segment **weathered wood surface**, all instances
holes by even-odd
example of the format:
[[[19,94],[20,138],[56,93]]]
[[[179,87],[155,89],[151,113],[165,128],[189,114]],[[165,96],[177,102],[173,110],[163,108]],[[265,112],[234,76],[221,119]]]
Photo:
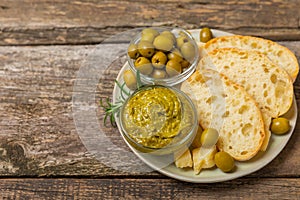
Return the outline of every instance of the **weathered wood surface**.
[[[82,143],[76,130],[72,106],[72,97],[74,90],[74,82],[76,78],[76,72],[82,67],[95,46],[43,46],[39,47],[0,47],[0,90],[1,94],[0,101],[0,148],[2,156],[0,158],[0,174],[8,176],[45,176],[58,175],[62,176],[77,175],[105,176],[110,175],[127,175],[132,173],[113,170],[110,166],[103,165],[108,163],[101,163],[88,152]],[[279,157],[261,171],[257,172],[254,176],[295,176],[300,174],[299,161],[300,152],[299,139],[300,126],[297,124],[291,140]],[[96,93],[95,104],[96,108],[101,97],[112,97],[113,83],[124,60],[118,59],[108,69],[109,75],[99,81]],[[106,134],[114,144],[127,150],[126,146],[116,128],[104,127],[102,122],[103,116],[103,110],[98,107],[96,112],[99,119],[99,124],[105,130]],[[295,51],[300,58],[300,42],[284,42],[283,44]],[[295,91],[297,102],[299,106],[300,82],[295,82]],[[119,152],[111,150],[112,157],[118,156]],[[138,159],[133,159],[131,164],[133,169]],[[130,165],[128,171],[132,172],[136,170],[130,170]],[[142,175],[145,173],[136,173]]]
[[[300,199],[300,188],[299,178],[292,178],[288,179],[280,178],[272,179],[274,178],[254,179],[248,178],[240,180],[235,180],[222,183],[213,184],[191,184],[170,179],[137,179],[131,178],[123,179],[117,178],[115,179],[28,179],[9,179],[1,180],[0,185],[0,196],[4,199],[89,199],[93,200],[114,199],[120,199],[124,200],[133,199],[170,199],[174,200],[181,199],[187,199],[191,200],[198,199],[224,199],[228,200],[237,199],[250,199],[254,200],[275,199]]]
[[[7,0],[0,1],[0,45],[54,44],[85,44],[98,43],[109,36],[129,29],[133,27],[156,26],[179,26],[185,28],[199,28],[204,26],[229,31],[235,33],[263,36],[271,39],[280,40],[300,40],[299,20],[300,18],[300,0],[283,1],[271,0],[262,1],[252,0],[245,0],[241,1],[235,0],[226,1],[220,0],[201,0],[197,1],[189,0],[180,1],[162,0],[149,1],[143,0],[135,1],[85,0],[77,1],[55,0],[56,1],[20,0],[15,1]]]
[[[102,126],[103,110],[97,106],[101,97],[111,96],[114,81],[123,62],[123,58],[114,59],[108,69],[95,70],[106,75],[99,78],[96,87],[89,85],[83,86],[87,95],[94,94],[96,116],[99,122],[90,122],[91,127],[100,127],[113,144],[121,148],[119,150],[113,149],[110,154],[96,155],[85,147],[75,123],[74,93],[81,94],[81,90],[74,91],[74,86],[78,78],[78,73],[95,49],[100,53],[97,44],[114,34],[137,27],[152,26],[178,26],[190,29],[206,26],[235,33],[260,36],[279,41],[293,51],[300,61],[300,0],[282,1],[273,0],[257,1],[223,1],[219,0],[203,1],[186,0],[182,1],[161,0],[151,1],[102,1],[90,0],[68,1],[64,0],[46,1],[31,0],[21,1],[1,0],[0,5],[0,179],[0,199],[135,199],[139,198],[150,199],[196,199],[200,198],[217,199],[221,197],[225,199],[300,199],[300,165],[299,161],[300,151],[300,126],[297,122],[293,136],[283,151],[269,164],[259,171],[235,180],[216,184],[193,184],[176,181],[149,169],[137,158],[127,154],[129,150],[116,129]],[[127,165],[120,170],[107,160],[116,160],[123,157],[127,160]],[[300,78],[293,84],[298,107],[300,103]],[[136,168],[145,167],[145,171]]]

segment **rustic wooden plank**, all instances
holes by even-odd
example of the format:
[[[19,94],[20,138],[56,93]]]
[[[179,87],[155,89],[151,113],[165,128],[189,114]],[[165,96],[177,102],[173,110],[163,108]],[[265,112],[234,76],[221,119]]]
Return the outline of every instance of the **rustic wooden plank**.
[[[86,149],[78,136],[72,115],[72,99],[73,85],[76,77],[76,73],[80,67],[82,62],[90,52],[92,52],[95,46],[56,46],[54,47],[25,47],[19,48],[15,47],[5,48],[1,48],[0,58],[1,62],[0,67],[0,105],[0,173],[3,175],[16,175],[20,176],[27,175],[41,176],[62,175],[105,175],[118,173],[127,174],[127,172],[119,172],[95,159]],[[99,100],[100,96],[111,96],[114,78],[115,80],[117,73],[109,79],[105,79],[111,89],[106,90],[107,84],[103,84],[103,91],[98,91],[97,95]],[[117,129],[107,128],[106,130],[111,140],[120,143],[126,148],[125,144],[121,139]],[[115,154],[112,151],[112,155],[123,156]],[[102,108],[98,110],[103,113]],[[135,163],[137,159],[131,161]]]
[[[47,46],[25,47],[0,47],[0,174],[4,176],[93,176],[97,177],[127,175],[152,175],[157,178],[163,176],[153,172],[149,173],[136,170],[136,164],[142,162],[136,158],[128,159],[124,170],[116,170],[107,162],[97,160],[85,147],[81,141],[75,126],[72,99],[74,85],[77,73],[84,61],[96,46]],[[298,122],[290,142],[278,157],[269,165],[251,176],[265,177],[284,176],[298,177],[300,173],[299,163],[300,149],[299,137],[300,127]],[[101,97],[111,96],[114,80],[122,63],[122,59],[117,59],[109,66],[109,70],[105,71],[106,75],[100,79],[96,91],[86,85],[86,93],[95,93],[97,105]],[[115,149],[110,150],[109,156],[113,157],[112,161],[122,157],[128,158],[128,149],[119,134],[116,128],[104,127],[102,123],[103,115],[103,110],[96,105],[97,110],[96,114],[99,118],[98,124],[90,122],[90,127],[96,127],[100,124],[112,143],[125,150],[120,152]],[[300,55],[300,42],[282,42],[294,51],[299,59]],[[300,103],[300,79],[295,82],[295,92],[298,104]],[[100,58],[99,62],[106,62]]]
[[[300,180],[296,178],[275,178],[277,179],[268,178],[262,179],[248,178],[213,184],[193,184],[181,182],[170,179],[120,179],[115,179],[2,179],[0,183],[0,198],[3,199],[192,199],[218,199],[221,197],[224,199],[300,199]]]
[[[248,1],[223,1],[219,0],[209,1],[173,1],[157,0],[149,2],[144,0],[136,1],[112,1],[104,0],[100,1],[92,0],[68,1],[64,0],[46,1],[33,0],[19,1],[2,0],[0,4],[0,45],[55,44],[90,44],[99,43],[109,36],[134,27],[155,26],[178,26],[189,29],[198,28],[205,26],[240,34],[255,35],[277,40],[300,40],[299,19],[300,0],[286,1],[279,1],[275,0],[263,1],[250,0]]]

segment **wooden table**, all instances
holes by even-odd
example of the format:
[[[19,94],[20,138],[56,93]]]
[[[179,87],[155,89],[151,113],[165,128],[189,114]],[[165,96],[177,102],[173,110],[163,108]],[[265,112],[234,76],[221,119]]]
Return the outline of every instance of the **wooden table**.
[[[0,175],[0,199],[169,199],[300,199],[300,136],[300,126],[297,122],[294,133],[284,150],[269,164],[255,173],[230,181],[212,184],[193,184],[172,179],[157,172],[143,172],[131,170],[117,170],[98,159],[84,145],[78,134],[74,118],[74,108],[72,103],[77,74],[84,62],[100,42],[114,35],[133,28],[149,26],[177,26],[188,29],[195,29],[205,26],[237,34],[254,35],[274,40],[289,48],[300,58],[300,0],[282,1],[278,0],[258,1],[254,0],[240,1],[225,1],[221,0],[199,1],[185,0],[181,1],[161,0],[149,1],[143,0],[135,1],[81,0],[75,1],[57,0],[49,1],[29,0],[23,1],[1,0],[0,5]],[[95,90],[89,90],[94,94],[96,99],[107,96],[111,97],[114,79],[119,71],[111,68],[106,79],[101,79]],[[107,127],[104,132],[111,138],[113,143],[123,148],[127,148],[116,128]],[[300,82],[298,78],[294,85],[294,89],[298,107],[300,102]],[[100,124],[104,114],[95,102],[97,115]],[[112,148],[107,156],[117,156],[117,152]],[[122,59],[117,59],[112,66],[120,66]]]

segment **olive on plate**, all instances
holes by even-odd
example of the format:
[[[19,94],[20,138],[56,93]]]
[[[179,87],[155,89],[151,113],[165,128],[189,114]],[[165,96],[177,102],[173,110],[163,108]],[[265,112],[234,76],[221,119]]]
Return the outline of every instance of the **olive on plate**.
[[[210,29],[206,27],[204,28],[202,28],[200,32],[200,41],[204,43],[205,43],[212,39],[213,37],[213,35],[211,29]]]
[[[289,120],[283,117],[278,117],[280,118],[276,118],[272,119],[271,128],[271,132],[276,134],[280,134],[279,135],[287,133],[290,129],[290,127]]]

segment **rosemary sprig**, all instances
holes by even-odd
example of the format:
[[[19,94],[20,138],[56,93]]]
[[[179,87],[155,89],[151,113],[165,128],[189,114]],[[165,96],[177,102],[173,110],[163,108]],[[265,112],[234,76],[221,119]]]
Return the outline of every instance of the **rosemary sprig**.
[[[116,80],[115,81],[116,85],[118,86],[120,90],[121,100],[113,104],[108,97],[104,99],[106,99],[106,103],[103,102],[103,98],[100,99],[100,108],[101,106],[104,110],[105,112],[104,123],[105,125],[107,120],[109,117],[110,122],[113,127],[116,127],[116,123],[115,114],[117,114],[127,98],[131,95],[131,93],[125,90],[124,85],[125,87],[125,83],[122,84]],[[137,69],[136,77],[137,81],[137,89],[135,90],[139,90],[142,86],[143,88],[143,84],[140,77],[140,73]]]
[[[123,93],[127,95],[127,97],[130,96],[130,93],[124,89],[125,83],[124,83],[121,85],[116,79],[115,82],[120,89],[121,90],[121,94],[120,92],[122,100],[125,101],[126,99],[123,94]]]
[[[113,104],[111,103],[109,98],[106,98],[106,104],[104,104],[102,97],[100,100],[100,106],[104,109],[105,113],[104,122],[105,125],[108,117],[109,117],[111,125],[114,127],[116,127],[116,121],[114,116],[119,110],[122,106],[124,102],[125,101],[120,101],[115,104]]]

